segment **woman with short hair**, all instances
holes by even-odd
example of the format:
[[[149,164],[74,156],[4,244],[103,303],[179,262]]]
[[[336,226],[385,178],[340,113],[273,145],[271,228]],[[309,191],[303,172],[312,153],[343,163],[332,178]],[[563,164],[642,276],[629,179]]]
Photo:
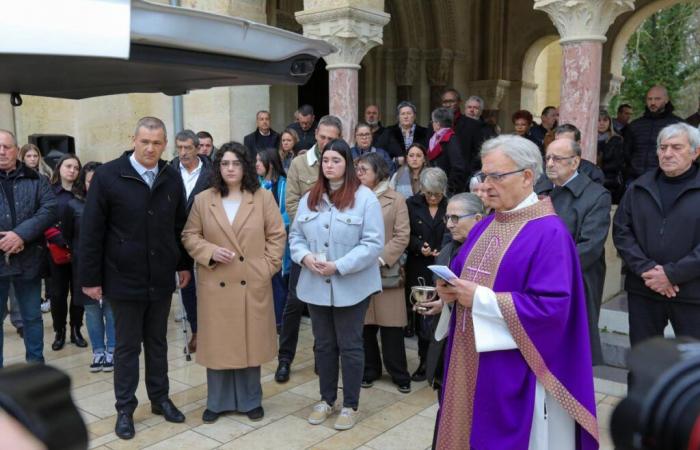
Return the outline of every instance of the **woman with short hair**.
[[[236,141],[222,145],[213,161],[212,187],[197,195],[182,235],[183,245],[197,264],[198,331],[197,362],[207,368],[207,404],[202,418],[205,423],[214,423],[223,412],[237,411],[246,414],[251,421],[261,420],[265,414],[262,406],[261,365],[274,359],[277,353],[271,277],[280,269],[286,238],[283,221],[273,194],[269,190],[261,189],[254,163],[245,147]]]
[[[429,132],[427,128],[416,124],[417,112],[416,106],[412,103],[407,101],[403,101],[398,104],[396,109],[397,115],[397,123],[387,129],[389,140],[388,151],[392,158],[398,158],[400,165],[408,150],[415,142],[427,148],[429,137]]]
[[[359,157],[356,164],[356,173],[362,184],[374,191],[381,205],[384,224],[385,244],[379,262],[382,278],[383,291],[371,298],[365,318],[364,335],[365,365],[362,387],[367,388],[371,387],[374,380],[380,378],[382,371],[382,360],[393,382],[401,393],[411,392],[410,377],[407,367],[403,328],[407,323],[407,314],[400,274],[404,252],[408,244],[410,235],[408,212],[405,199],[388,185],[388,170],[385,160],[376,153],[366,153]],[[377,339],[377,333],[381,335],[381,354]]]
[[[355,173],[350,146],[340,138],[328,143],[321,152],[318,179],[309,192],[302,197],[290,234],[291,258],[302,267],[297,289],[298,298],[308,304],[315,341],[315,360],[319,376],[321,401],[315,405],[308,419],[309,423],[316,425],[323,423],[329,415],[337,410],[336,404],[339,364],[343,372],[343,397],[342,408],[334,426],[338,430],[351,429],[357,421],[360,391],[364,364],[363,325],[369,297],[381,291],[381,281],[378,260],[384,248],[384,227],[380,203],[375,194],[368,188],[361,185]]]

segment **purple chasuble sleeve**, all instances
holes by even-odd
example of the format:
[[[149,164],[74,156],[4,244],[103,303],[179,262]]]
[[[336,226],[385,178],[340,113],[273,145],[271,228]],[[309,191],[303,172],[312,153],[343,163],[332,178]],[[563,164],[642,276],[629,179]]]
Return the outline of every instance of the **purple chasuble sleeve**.
[[[491,288],[497,295],[499,307],[518,349],[478,353],[478,369],[472,409],[471,446],[476,449],[506,448],[527,449],[532,422],[536,381],[540,382],[577,423],[576,449],[598,449],[592,366],[588,334],[588,323],[581,270],[573,240],[560,219],[553,214],[528,221],[510,244],[501,259]],[[451,270],[460,275],[475,244],[485,235],[497,215],[479,222],[472,230],[460,252],[452,261]],[[445,357],[445,385],[448,379],[450,354],[460,348],[453,348],[455,328],[460,326],[462,319],[453,312]]]

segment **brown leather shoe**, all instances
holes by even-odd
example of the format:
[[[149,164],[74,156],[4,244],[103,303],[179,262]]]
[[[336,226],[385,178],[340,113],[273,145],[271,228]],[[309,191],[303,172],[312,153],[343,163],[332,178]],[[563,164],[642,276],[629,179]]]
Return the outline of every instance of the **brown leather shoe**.
[[[194,353],[196,352],[197,344],[197,334],[193,332],[190,340],[188,344],[188,348],[190,353]]]

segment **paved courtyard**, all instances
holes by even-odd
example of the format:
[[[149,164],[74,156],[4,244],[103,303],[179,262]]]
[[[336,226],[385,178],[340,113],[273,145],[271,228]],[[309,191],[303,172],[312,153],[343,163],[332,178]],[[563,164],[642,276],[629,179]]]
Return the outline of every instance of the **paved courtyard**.
[[[302,325],[299,347],[290,382],[278,385],[273,378],[276,360],[262,367],[264,420],[251,423],[243,413],[223,416],[214,424],[203,424],[201,418],[205,407],[207,390],[205,369],[193,361],[187,362],[182,352],[184,340],[179,323],[174,321],[174,305],[168,333],[171,399],[188,416],[184,424],[167,423],[162,417],[151,414],[143,381],[143,369],[137,395],[141,403],[135,413],[136,437],[129,441],[122,441],[113,434],[115,416],[112,373],[90,373],[91,351],[68,344],[62,351],[54,352],[50,348],[53,337],[50,314],[45,314],[45,356],[48,363],[67,372],[71,376],[73,397],[88,426],[91,449],[215,449],[329,449],[422,450],[430,447],[437,405],[434,391],[425,383],[413,383],[411,394],[400,394],[386,376],[375,383],[373,388],[362,390],[360,402],[361,419],[352,430],[340,432],[333,429],[333,418],[322,425],[312,426],[305,421],[313,404],[319,400],[318,381],[313,371],[312,338],[311,328],[306,319]],[[608,428],[610,414],[620,398],[597,393],[598,414],[601,431],[601,449],[612,449]],[[5,340],[4,354],[6,364],[22,362],[24,357],[23,343],[7,319],[4,324]],[[415,341],[407,340],[409,370],[414,370],[418,363]]]

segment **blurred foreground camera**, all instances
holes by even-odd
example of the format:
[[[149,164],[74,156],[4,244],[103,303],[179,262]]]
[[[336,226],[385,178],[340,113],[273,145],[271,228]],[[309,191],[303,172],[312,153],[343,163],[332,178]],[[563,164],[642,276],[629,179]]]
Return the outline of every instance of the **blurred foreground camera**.
[[[630,373],[628,397],[621,401],[613,413],[611,423],[611,432],[615,448],[619,450],[687,450],[700,450],[700,341],[688,338],[680,338],[672,340],[661,338],[653,338],[637,346],[631,351],[628,363]]]
[[[2,422],[4,426],[20,428],[22,426],[48,449],[75,450],[87,448],[88,442],[87,430],[81,417],[71,398],[70,391],[70,378],[59,370],[42,364],[19,364],[0,369],[0,410],[15,420]],[[17,442],[12,448],[27,448],[32,446]],[[25,430],[13,430],[21,433]]]

